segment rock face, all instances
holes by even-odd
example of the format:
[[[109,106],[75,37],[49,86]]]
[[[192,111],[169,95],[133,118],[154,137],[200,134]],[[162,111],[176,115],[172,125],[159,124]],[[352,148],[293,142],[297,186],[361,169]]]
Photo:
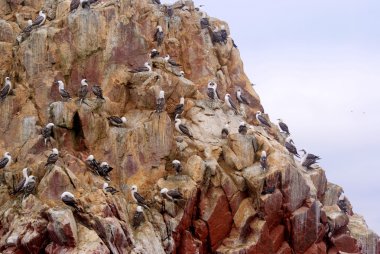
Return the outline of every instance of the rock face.
[[[98,0],[88,9],[79,8],[69,14],[70,0],[0,1],[0,79],[10,76],[14,91],[0,102],[1,130],[0,153],[11,152],[13,163],[2,171],[0,191],[0,253],[235,253],[379,253],[379,237],[367,227],[363,218],[353,212],[348,199],[344,200],[345,212],[337,204],[343,188],[327,182],[324,170],[318,167],[307,171],[289,155],[283,145],[284,136],[274,127],[266,130],[259,126],[253,113],[263,108],[244,71],[238,50],[228,37],[225,42],[213,43],[212,29],[228,24],[209,16],[210,29],[200,27],[201,14],[192,1],[185,0],[174,3],[171,8],[145,0]],[[109,185],[120,191],[114,195],[101,191],[105,178],[91,172],[86,166],[85,160],[91,153],[99,162],[107,161],[113,168],[109,176]],[[37,177],[35,191],[28,196],[23,194],[11,195],[12,190],[22,178],[22,170],[25,166]],[[220,100],[211,101],[207,96],[207,84],[211,81],[217,82],[220,96],[230,93],[239,107],[237,115]],[[48,16],[46,23],[15,43],[28,19],[34,19],[39,9],[44,9]],[[181,96],[186,98],[181,120],[193,134],[192,140],[174,129],[174,110]],[[133,222],[137,205],[130,193],[131,185],[136,185],[140,194],[144,197],[149,208],[143,208],[143,222],[137,226]],[[103,89],[104,100],[96,98],[91,92],[81,105],[77,96],[82,78],[88,79],[90,92],[95,84]],[[175,202],[164,200],[160,194],[162,187],[182,192],[183,199]],[[49,122],[54,123],[52,142],[45,146],[40,130]],[[78,209],[65,205],[59,197],[65,190],[75,194]],[[55,80],[62,80],[73,99],[69,101],[62,101]],[[156,99],[160,90],[164,90],[166,103],[164,113],[155,113]],[[106,118],[111,115],[125,116],[128,122],[120,127],[111,126]],[[44,166],[53,146],[60,151],[56,166]],[[153,40],[157,24],[163,28],[164,42],[160,46]],[[152,72],[132,73],[128,71],[141,66],[147,61],[154,67]],[[239,105],[234,96],[240,86],[250,105]],[[262,171],[259,159],[263,150],[267,152],[269,169]],[[238,133],[239,121],[246,121],[249,127],[246,135]],[[174,159],[181,161],[182,173],[177,175],[171,164]],[[222,140],[221,129],[228,122],[230,135]],[[167,53],[182,67],[174,66],[163,59]],[[150,60],[150,51],[154,47],[160,52],[160,56]]]

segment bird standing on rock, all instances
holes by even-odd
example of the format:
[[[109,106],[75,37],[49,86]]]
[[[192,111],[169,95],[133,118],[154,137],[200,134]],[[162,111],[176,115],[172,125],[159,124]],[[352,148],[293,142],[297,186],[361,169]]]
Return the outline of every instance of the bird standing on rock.
[[[35,26],[39,27],[43,25],[45,23],[46,19],[46,15],[44,10],[40,10],[39,14],[35,20],[33,21],[32,26],[35,27]]]
[[[182,166],[180,161],[178,160],[173,160],[172,163],[172,165],[175,170],[177,175],[181,173],[182,171]]]
[[[45,167],[50,166],[48,165],[53,165],[57,162],[59,155],[58,149],[54,148],[53,147],[52,152],[49,156],[47,160],[47,164],[46,162]]]
[[[142,206],[137,206],[136,211],[134,215],[132,225],[135,229],[139,227],[145,220],[145,219]]]
[[[145,200],[137,191],[137,186],[135,185],[134,184],[131,188],[131,195],[134,200],[138,205],[142,206],[147,209],[149,209],[149,208]]]
[[[164,33],[162,28],[159,24],[156,28],[156,32],[154,38],[156,42],[157,40],[157,45],[160,46],[161,46],[162,42],[163,44],[164,37]]]
[[[278,121],[278,123],[280,130],[288,135],[290,135],[289,129],[287,125],[284,123],[282,119],[277,119]]]
[[[191,139],[193,138],[193,136],[189,129],[183,124],[182,124],[181,120],[177,118],[176,120],[175,118],[175,126],[176,130],[182,134],[186,135],[187,136]]]
[[[138,67],[134,69],[129,71],[129,72],[134,73],[147,72],[151,72],[152,70],[152,68],[148,62],[145,62],[143,67]]]
[[[98,174],[99,176],[100,164],[100,163],[96,161],[93,155],[89,155],[86,160],[86,163],[89,168],[92,172]]]
[[[52,135],[52,128],[54,127],[54,123],[48,123],[42,130],[42,135],[44,139],[45,146],[47,146],[47,142],[51,143],[51,139],[50,139]]]
[[[27,197],[34,192],[34,191],[36,187],[36,177],[32,175],[30,175],[26,180],[23,187],[24,196],[23,199]]]
[[[159,96],[156,100],[156,113],[160,113],[164,111],[165,103],[165,94],[163,90],[162,89],[159,93]]]
[[[292,141],[291,137],[287,137],[285,141],[285,146],[288,151],[292,154],[299,158],[301,156],[298,153],[297,149],[294,144],[293,139]]]
[[[243,121],[241,121],[239,125],[238,132],[243,135],[246,135],[248,130],[248,129],[245,122]]]
[[[235,114],[238,114],[238,112],[237,108],[232,99],[230,95],[230,94],[227,93],[225,96],[225,102],[229,108],[233,110]]]
[[[0,102],[2,101],[8,96],[12,89],[12,84],[9,77],[7,77],[6,76],[5,81],[3,88],[0,91]]]
[[[180,100],[179,104],[176,105],[174,112],[175,119],[178,118],[180,118],[184,110],[184,97],[181,97]]]
[[[92,88],[92,92],[93,92],[97,99],[105,100],[103,96],[103,92],[100,86],[96,85],[95,84]]]
[[[103,189],[104,191],[112,194],[113,195],[118,192],[120,192],[113,187],[109,186],[109,184],[105,182],[103,185]]]
[[[72,193],[68,192],[63,192],[61,195],[61,200],[67,205],[72,207],[78,212],[83,212],[83,209],[79,207],[74,195]]]
[[[88,84],[86,79],[82,79],[81,82],[81,86],[78,93],[78,96],[80,100],[80,106],[84,101],[88,93]]]
[[[249,101],[242,95],[242,91],[241,88],[238,88],[236,95],[236,97],[239,102],[239,103],[249,105]]]
[[[211,82],[208,83],[208,87],[207,94],[208,96],[211,100],[215,100],[220,98],[218,93],[217,90],[217,85],[216,83],[211,81]]]
[[[267,156],[265,151],[262,151],[260,159],[260,164],[263,170],[266,170],[267,168]]]
[[[152,59],[159,56],[160,53],[156,50],[158,49],[152,49],[150,53],[150,56]]]
[[[257,111],[256,116],[257,121],[262,125],[267,127],[270,128],[271,128],[271,126],[268,122],[263,116],[261,112],[262,111]]]
[[[183,200],[183,197],[181,193],[177,190],[169,190],[166,188],[162,188],[160,192],[163,197],[171,201],[174,201]]]
[[[11,161],[11,156],[9,152],[5,152],[4,155],[4,156],[0,161],[0,169],[4,169],[8,168],[11,163],[12,159]]]
[[[318,160],[322,159],[320,157],[310,153],[307,153],[305,149],[302,149],[303,155],[301,158],[301,165],[307,168],[308,169],[313,169],[310,167],[318,161],[316,160]]]
[[[108,120],[110,124],[117,127],[121,127],[127,123],[127,121],[126,117],[111,116],[106,118],[108,119]]]
[[[229,134],[229,128],[228,130],[229,126],[229,125],[230,124],[226,123],[221,132],[221,136],[224,140],[225,139],[227,138]]]
[[[64,83],[60,80],[57,81],[53,83],[59,86],[59,91],[61,98],[65,101],[70,100],[72,99],[70,95],[64,88]]]
[[[23,188],[28,178],[28,173],[29,169],[28,168],[24,168],[22,171],[23,174],[23,178],[13,190],[12,195],[14,195],[21,191]]]

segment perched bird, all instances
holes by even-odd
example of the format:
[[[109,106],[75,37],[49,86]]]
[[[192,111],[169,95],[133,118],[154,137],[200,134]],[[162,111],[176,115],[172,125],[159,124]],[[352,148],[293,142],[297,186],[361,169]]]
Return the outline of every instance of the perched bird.
[[[160,113],[164,111],[165,103],[165,97],[164,92],[162,89],[159,93],[159,97],[156,100],[156,113]]]
[[[346,201],[346,198],[344,194],[342,193],[339,197],[337,203],[338,206],[341,210],[342,211],[346,214],[348,214],[349,210],[349,207]]]
[[[30,175],[26,180],[22,189],[24,193],[24,198],[33,193],[36,187],[36,177],[32,175]]]
[[[118,192],[120,192],[113,187],[109,186],[109,184],[105,182],[103,185],[103,189],[104,191],[112,194],[113,195]]]
[[[292,154],[299,158],[300,158],[300,155],[299,155],[297,150],[292,139],[289,137],[287,137],[285,141],[285,146],[288,151]]]
[[[127,120],[126,117],[111,116],[106,118],[108,119],[108,120],[110,124],[117,127],[121,127],[126,124]]]
[[[159,0],[153,0],[153,3],[156,4],[160,5],[161,3],[161,1]]]
[[[227,42],[228,35],[224,25],[222,25],[221,28],[220,32],[221,32],[222,41],[226,44]]]
[[[181,193],[177,190],[169,190],[166,188],[162,188],[160,192],[163,197],[171,201],[183,200],[183,197]]]
[[[171,6],[166,6],[166,12],[168,16],[168,17],[172,17],[174,13],[173,7]]]
[[[182,171],[182,166],[180,161],[178,160],[173,160],[172,163],[172,165],[176,172],[176,174],[180,174]]]
[[[98,174],[99,176],[100,166],[99,162],[96,161],[93,155],[89,155],[86,160],[86,163],[89,168],[92,172]]]
[[[236,97],[239,102],[239,103],[249,105],[249,101],[242,95],[242,91],[241,88],[238,88],[236,95]]]
[[[68,101],[66,100],[70,100],[72,99],[70,95],[64,88],[64,83],[60,80],[59,80],[54,83],[55,85],[56,83],[59,87],[59,92],[62,99]]]
[[[142,206],[147,209],[149,209],[149,208],[145,200],[137,191],[137,186],[135,185],[134,184],[131,188],[131,195],[134,200],[138,205]]]
[[[260,164],[263,170],[266,170],[267,168],[267,156],[265,151],[262,151],[260,159]]]
[[[229,134],[229,128],[228,130],[229,126],[229,125],[230,124],[226,123],[221,132],[221,136],[223,139],[227,138]]]
[[[256,118],[261,125],[265,126],[270,128],[271,127],[267,120],[263,117],[261,111],[257,111],[256,116]]]
[[[12,194],[14,195],[21,191],[23,188],[27,179],[28,179],[28,173],[29,169],[28,168],[24,168],[22,171],[23,175],[23,178],[13,190]]]
[[[157,45],[159,46],[163,43],[164,37],[164,33],[162,28],[159,24],[156,28],[156,31],[154,37],[155,41],[157,41]]]
[[[33,22],[32,20],[28,20],[27,22],[27,26],[23,29],[22,33],[28,35],[32,32],[33,28]]]
[[[170,55],[167,54],[164,58],[164,60],[170,64],[170,65],[180,67],[181,65],[177,63],[172,59],[171,60]]]
[[[228,38],[230,38],[233,46],[234,48],[238,48],[238,47],[235,43],[231,36],[229,34]]]
[[[44,10],[41,10],[40,9],[39,14],[35,20],[34,20],[32,24],[33,28],[35,26],[39,27],[41,26],[45,23],[46,19],[46,15]]]
[[[215,100],[220,98],[218,93],[217,90],[217,85],[216,83],[211,81],[211,82],[208,83],[208,87],[207,94],[208,96],[211,100]]]
[[[209,19],[207,18],[207,14],[204,12],[202,12],[202,15],[200,21],[201,29],[204,29],[209,27]]]
[[[5,81],[3,88],[0,91],[0,102],[2,101],[8,96],[12,89],[12,84],[9,77],[7,77],[6,76]]]
[[[88,93],[88,84],[86,79],[82,79],[81,82],[81,86],[78,93],[78,96],[80,100],[80,104],[82,104],[82,101],[83,103]]]
[[[46,162],[45,167],[50,166],[48,165],[53,165],[57,162],[59,155],[58,149],[54,148],[53,147],[52,152],[49,156],[47,160],[47,164]]]
[[[95,84],[92,88],[92,91],[98,100],[99,99],[105,100],[103,96],[103,92],[100,86],[96,85]]]
[[[72,0],[70,6],[70,12],[73,12],[75,10],[81,5],[82,9],[88,9],[90,8],[90,4],[89,0]]]
[[[288,127],[283,121],[282,119],[276,119],[278,120],[278,124],[281,131],[287,133],[285,134],[290,135],[290,133]]]
[[[316,161],[321,159],[320,157],[310,153],[307,153],[305,149],[303,149],[299,151],[302,151],[303,153],[303,154],[301,158],[301,165],[307,168],[307,169],[311,169],[311,166],[316,163],[318,162]]]
[[[158,57],[160,53],[156,50],[158,49],[152,49],[150,55],[151,59],[152,58]]]
[[[129,72],[134,73],[147,72],[151,72],[152,70],[152,68],[148,62],[145,62],[143,67],[138,67],[134,69],[129,71]]]
[[[193,136],[190,131],[185,125],[181,123],[181,120],[177,118],[176,120],[175,118],[175,126],[176,130],[182,134],[186,135],[187,136],[191,139],[193,138]]]
[[[0,169],[5,169],[10,166],[12,159],[11,161],[11,156],[9,152],[6,152],[5,151],[4,156],[0,161]]]
[[[219,29],[218,27],[215,27],[213,31],[210,26],[208,27],[210,34],[211,32],[211,39],[213,43],[213,44],[218,43],[224,43],[223,34]]]
[[[139,227],[145,220],[145,219],[142,206],[137,206],[136,211],[134,215],[132,225],[135,229]]]
[[[45,147],[47,144],[47,142],[51,143],[50,137],[52,136],[52,128],[54,127],[54,123],[48,123],[42,130],[42,135],[44,139]]]
[[[248,130],[248,129],[245,122],[243,121],[241,121],[239,125],[238,132],[243,135],[246,135]]]
[[[105,179],[109,181],[110,179],[109,177],[109,173],[113,170],[113,166],[112,168],[107,162],[102,162],[98,168],[98,171],[99,175],[103,176]]]
[[[179,104],[177,104],[174,111],[175,118],[176,120],[176,118],[181,116],[184,110],[184,97],[181,97],[180,100]]]
[[[238,114],[238,112],[237,108],[230,95],[230,94],[227,93],[225,96],[225,102],[229,108],[233,110],[235,114]]]
[[[83,212],[83,209],[79,207],[77,202],[73,194],[69,192],[63,192],[61,195],[61,200],[67,205],[72,207],[78,212]]]

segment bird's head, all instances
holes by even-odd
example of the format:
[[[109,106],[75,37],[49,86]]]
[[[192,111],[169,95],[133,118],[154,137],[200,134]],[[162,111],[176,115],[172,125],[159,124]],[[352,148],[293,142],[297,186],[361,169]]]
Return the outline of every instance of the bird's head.
[[[48,128],[52,128],[54,125],[54,123],[49,123],[45,126]]]
[[[34,23],[33,22],[30,18],[27,22],[27,25],[30,26]]]
[[[305,154],[307,153],[305,149],[303,149],[299,150]],[[292,140],[291,139],[291,141],[292,141]]]
[[[122,122],[124,123],[128,122],[127,121],[126,117],[121,117]]]
[[[238,88],[237,91],[239,93],[241,93],[242,89],[241,91],[241,88]]]
[[[57,148],[53,148],[52,151],[53,154],[57,154],[58,156],[59,153]]]
[[[68,192],[63,192],[61,195],[61,199],[65,197],[75,198],[74,197],[74,195],[72,193]]]
[[[102,162],[100,165],[101,167],[110,165],[106,162]]]
[[[89,161],[94,160],[94,156],[92,154],[88,156],[86,160]]]
[[[180,76],[183,77],[184,77],[185,73],[184,71],[180,71]]]
[[[28,177],[28,173],[29,169],[27,168],[25,168],[22,170],[23,174],[24,177]]]
[[[261,115],[262,114],[261,111],[257,111],[256,114],[257,115]]]
[[[8,81],[9,82],[10,81],[10,77],[5,77],[5,81],[7,82]]]
[[[221,25],[220,29],[221,27],[221,30],[225,30],[225,25]]]
[[[164,98],[164,94],[165,94],[164,90],[160,90],[159,94],[159,98]]]
[[[109,186],[107,182],[104,182],[103,187],[103,189],[105,189]]]
[[[162,32],[162,27],[159,25],[156,27],[159,32]]]
[[[181,120],[177,118],[176,120],[175,118],[175,124],[181,124]]]
[[[38,178],[32,175],[31,174],[28,178],[29,181],[34,181],[34,183],[37,179]]]
[[[156,50],[155,48],[150,51],[153,53],[158,52],[157,49]]]
[[[137,192],[137,186],[135,185],[134,184],[131,188],[132,193],[133,192]]]
[[[239,126],[245,126],[246,125],[244,121],[241,121],[239,124]]]
[[[184,104],[184,97],[182,97],[184,96],[180,97],[180,104]]]
[[[143,208],[141,206],[137,206],[136,211],[140,213],[142,213],[143,212]]]
[[[178,160],[173,160],[172,163],[172,165],[179,165],[182,163]]]
[[[4,155],[4,157],[11,157],[11,154],[9,152],[5,152]]]
[[[88,83],[87,79],[82,79],[81,81],[81,85],[84,86],[88,86]]]
[[[162,196],[164,193],[165,195],[168,191],[168,189],[167,188],[163,188],[163,190],[162,188],[160,192]]]
[[[267,156],[266,151],[262,151],[261,156],[262,157],[266,157]]]

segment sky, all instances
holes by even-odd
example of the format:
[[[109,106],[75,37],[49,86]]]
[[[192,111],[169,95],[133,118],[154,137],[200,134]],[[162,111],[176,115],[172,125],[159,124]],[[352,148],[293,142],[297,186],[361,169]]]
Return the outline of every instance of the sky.
[[[274,123],[277,118],[282,118],[287,124],[298,149],[304,149],[323,158],[319,164],[325,169],[329,181],[342,186],[356,213],[362,214],[370,228],[380,234],[380,169],[379,165],[380,119],[380,0],[289,0],[285,1],[277,0],[195,0],[196,5],[206,5],[201,8],[211,16],[228,22],[232,37],[239,48],[246,72],[260,97],[266,111]]]

